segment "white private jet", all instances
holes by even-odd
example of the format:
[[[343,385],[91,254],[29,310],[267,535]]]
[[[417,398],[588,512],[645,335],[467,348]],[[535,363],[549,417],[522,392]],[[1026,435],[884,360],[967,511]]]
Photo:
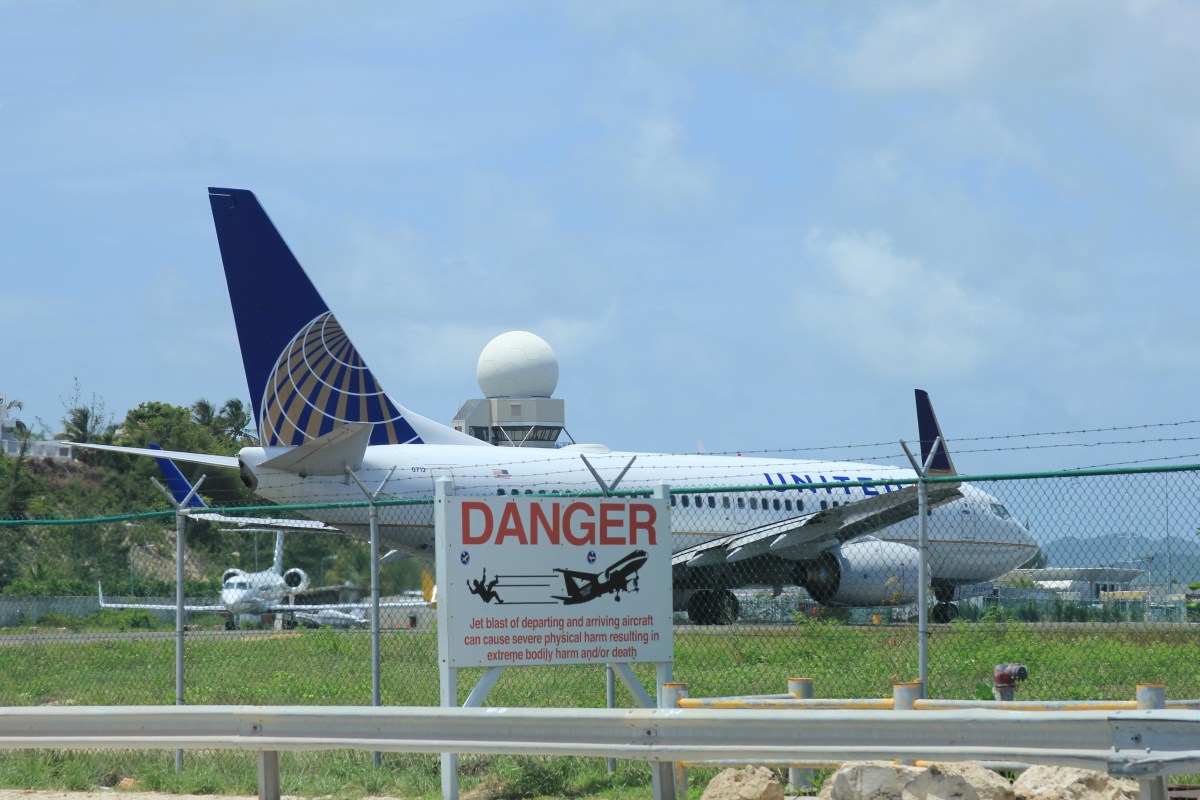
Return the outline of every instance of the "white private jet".
[[[674,605],[697,623],[730,622],[737,614],[735,587],[801,585],[821,604],[859,607],[909,604],[917,598],[916,486],[897,483],[916,477],[911,469],[847,462],[613,452],[602,446],[574,445],[555,450],[495,447],[410,411],[389,399],[251,191],[213,187],[208,191],[261,445],[226,456],[85,445],[239,470],[244,484],[264,498],[283,504],[361,503],[364,494],[348,472],[369,486],[383,486],[380,499],[430,498],[437,478],[451,477],[458,495],[572,494],[597,490],[648,490],[663,481],[676,491],[672,516]],[[952,618],[954,588],[995,578],[1034,557],[1038,546],[996,498],[979,489],[950,480],[930,485],[929,549],[936,621]],[[432,560],[434,551],[433,510],[427,505],[381,515],[381,538],[388,547]],[[355,536],[367,536],[367,508],[342,506],[310,511],[307,515]],[[923,458],[928,458],[941,434],[926,393],[917,390],[917,411]],[[943,440],[933,459],[931,475],[956,474]]]
[[[249,573],[237,567],[227,569],[223,575],[219,604],[183,606],[186,611],[204,611],[220,613],[225,619],[227,629],[236,629],[236,618],[241,615],[289,614],[302,621],[314,624],[345,627],[365,621],[365,614],[372,604],[347,602],[316,604],[296,603],[296,596],[308,589],[309,576],[300,568],[283,569],[283,531],[277,531],[273,565],[268,569]],[[175,604],[132,603],[114,603],[105,601],[102,586],[98,584],[99,604],[101,608],[171,610],[178,608]],[[381,601],[380,608],[429,608],[428,600]]]

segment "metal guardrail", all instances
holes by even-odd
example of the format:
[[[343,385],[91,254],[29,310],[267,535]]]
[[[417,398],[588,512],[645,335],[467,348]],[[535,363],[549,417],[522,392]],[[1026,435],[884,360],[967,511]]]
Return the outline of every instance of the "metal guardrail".
[[[697,698],[688,697],[686,683],[663,684],[668,707],[684,709],[726,709],[804,712],[806,724],[811,711],[895,711],[903,713],[973,709],[1008,714],[1023,712],[1063,719],[1064,712],[1102,713],[1132,711],[1150,712],[1168,710],[1197,714],[1200,700],[1180,700],[1168,704],[1163,684],[1137,684],[1134,701],[1015,701],[1009,684],[1001,671],[1018,666],[1024,675],[1024,665],[1004,664],[996,666],[997,681],[995,695],[1007,699],[985,700],[924,699],[921,681],[893,683],[893,698],[813,698],[813,680],[806,678],[789,679],[787,694]],[[1104,766],[1111,775],[1138,778],[1141,795],[1149,800],[1167,800],[1166,775],[1189,772],[1200,752],[1200,739],[1185,740],[1187,735],[1196,736],[1196,729],[1187,730],[1191,717],[1157,717],[1153,726],[1144,728],[1113,715],[1107,716],[1113,732],[1112,752]],[[808,784],[812,767],[836,767],[848,759],[842,757],[788,762],[790,782],[796,785]],[[973,760],[1018,766],[1036,763],[1084,766],[1043,756],[1037,759],[981,758]],[[686,764],[676,764],[676,785],[687,787]],[[968,760],[957,756],[940,754],[932,760]],[[1130,749],[1145,748],[1147,756],[1129,754]],[[720,760],[703,762],[710,765],[729,762]]]
[[[1200,712],[1163,710],[1038,712],[974,709],[876,711],[850,710],[423,708],[401,707],[209,706],[99,706],[91,707],[11,707],[0,709],[0,749],[231,749],[259,754],[259,795],[264,798],[279,797],[278,751],[350,749],[390,752],[442,752],[560,756],[613,757],[650,762],[718,761],[728,763],[817,760],[976,760],[1068,765],[1139,777],[1200,771]]]

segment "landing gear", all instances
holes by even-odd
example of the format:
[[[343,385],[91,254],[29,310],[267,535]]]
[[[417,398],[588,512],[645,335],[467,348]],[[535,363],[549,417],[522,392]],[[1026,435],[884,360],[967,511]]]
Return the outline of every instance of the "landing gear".
[[[952,602],[955,588],[952,584],[936,581],[931,585],[937,601],[933,607],[931,618],[934,623],[948,623],[959,617],[959,610],[956,604]]]
[[[689,619],[696,625],[728,625],[736,621],[740,605],[736,596],[729,590],[698,590],[692,594],[687,603],[687,611]]]
[[[931,620],[936,623],[948,623],[959,617],[959,610],[957,604],[946,602],[938,602],[933,606],[932,611]]]

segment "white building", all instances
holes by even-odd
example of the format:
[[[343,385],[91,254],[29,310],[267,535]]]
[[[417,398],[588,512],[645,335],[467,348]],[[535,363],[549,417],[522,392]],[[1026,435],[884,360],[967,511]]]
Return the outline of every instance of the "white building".
[[[25,444],[25,455],[29,457],[42,457],[63,460],[72,460],[72,446],[68,443],[35,439],[22,440],[23,423],[9,416],[6,398],[0,394],[0,452],[7,456],[14,457],[20,454],[22,445]]]

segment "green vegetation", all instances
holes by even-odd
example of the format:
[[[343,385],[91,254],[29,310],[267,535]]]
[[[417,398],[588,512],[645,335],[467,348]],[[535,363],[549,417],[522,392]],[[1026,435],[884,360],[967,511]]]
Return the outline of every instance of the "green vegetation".
[[[110,596],[174,596],[174,521],[171,505],[150,480],[162,478],[154,461],[109,452],[80,450],[73,462],[0,454],[0,519],[83,520],[130,515],[127,520],[53,525],[0,525],[0,596],[94,596],[100,580]],[[65,404],[62,427],[68,439],[143,447],[153,443],[172,450],[232,455],[253,440],[249,413],[240,399],[230,399],[219,407],[202,398],[186,408],[159,402],[142,403],[117,424],[105,413],[103,403],[95,398],[85,402],[78,386]],[[270,564],[274,542],[269,534],[223,531],[213,524],[190,523],[187,535],[186,595],[213,597],[219,590],[221,572],[234,565],[252,571]],[[324,584],[367,585],[370,567],[368,546],[339,536],[289,536],[286,567],[299,567]],[[178,465],[193,483],[203,473],[202,495],[213,506],[261,505],[263,501],[244,488],[236,475],[182,464]],[[418,565],[400,562],[384,572],[382,590],[386,595],[421,587]],[[40,434],[21,424],[18,429],[28,438],[45,438],[45,424]],[[9,412],[20,407],[14,400]]]

